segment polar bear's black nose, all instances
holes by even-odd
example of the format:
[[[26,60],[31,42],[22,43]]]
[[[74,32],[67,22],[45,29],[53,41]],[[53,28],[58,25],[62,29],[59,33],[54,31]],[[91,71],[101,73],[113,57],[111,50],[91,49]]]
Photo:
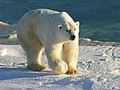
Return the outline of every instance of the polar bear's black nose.
[[[75,39],[75,35],[72,35],[71,38],[71,40],[74,40]]]

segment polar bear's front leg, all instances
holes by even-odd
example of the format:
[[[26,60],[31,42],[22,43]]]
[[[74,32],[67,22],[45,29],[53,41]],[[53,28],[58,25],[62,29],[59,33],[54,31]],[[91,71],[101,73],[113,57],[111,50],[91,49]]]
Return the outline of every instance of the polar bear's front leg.
[[[68,69],[67,63],[62,60],[61,57],[61,53],[62,45],[60,44],[56,44],[58,45],[54,45],[45,49],[45,50],[48,60],[49,67],[54,70],[55,70],[55,72],[59,74],[63,74],[66,73],[66,72]]]
[[[79,48],[78,38],[75,39],[77,40],[69,42],[65,43],[64,42],[63,49],[64,59],[68,65],[68,72],[67,70],[66,74],[74,74],[78,73],[76,68],[78,60],[78,56]]]

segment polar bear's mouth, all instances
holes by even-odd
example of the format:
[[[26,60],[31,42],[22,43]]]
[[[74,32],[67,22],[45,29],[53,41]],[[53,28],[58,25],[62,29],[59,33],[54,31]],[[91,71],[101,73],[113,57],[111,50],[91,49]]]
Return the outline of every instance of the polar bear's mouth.
[[[72,35],[70,38],[70,40],[73,40],[71,41],[75,40],[75,35]]]

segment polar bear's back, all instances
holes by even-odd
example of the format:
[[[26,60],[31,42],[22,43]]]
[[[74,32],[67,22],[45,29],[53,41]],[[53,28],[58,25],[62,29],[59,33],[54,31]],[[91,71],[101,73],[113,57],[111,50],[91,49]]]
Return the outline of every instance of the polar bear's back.
[[[60,13],[60,12],[48,9],[35,9],[37,10],[33,10],[38,13],[46,15],[44,14],[55,14]]]
[[[30,15],[28,16],[34,17],[47,16],[47,17],[52,15],[56,15],[60,13],[60,12],[48,9],[37,9],[30,11],[25,14],[24,16]]]
[[[60,12],[48,9],[34,9],[36,10],[32,10],[26,13],[25,14],[20,20],[18,23],[22,23],[23,25],[23,23],[27,24],[31,22],[35,22],[33,23],[35,24],[39,22],[37,21],[44,22],[44,25],[46,21],[48,23],[49,20],[49,24],[53,22],[54,22],[55,18],[59,16]]]
[[[47,23],[47,25],[49,21],[49,24],[53,23],[51,24],[55,23],[53,24],[59,24],[57,23],[62,24],[65,22],[70,22],[68,21],[73,22],[74,22],[72,18],[70,17],[68,13],[64,12],[60,12],[48,9],[34,9],[36,10],[32,10],[26,13],[19,22],[22,23],[20,22],[24,23],[21,21],[25,21],[23,22],[27,24],[27,22],[34,22],[34,24],[38,23],[38,21],[43,22],[45,23],[43,24]]]

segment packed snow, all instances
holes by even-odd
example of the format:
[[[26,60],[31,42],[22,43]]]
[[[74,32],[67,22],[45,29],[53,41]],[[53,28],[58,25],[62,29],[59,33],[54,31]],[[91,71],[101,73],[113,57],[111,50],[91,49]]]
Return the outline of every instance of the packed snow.
[[[25,53],[21,47],[20,45],[0,45],[0,90],[120,90],[120,47],[106,46],[98,46],[100,45],[94,46],[80,46],[79,55],[79,61],[77,67],[80,73],[78,74],[71,75],[67,75],[63,74],[64,75],[59,75],[55,74],[52,70],[48,68],[45,70],[39,72],[28,70],[26,67],[27,63],[26,65],[27,59]],[[48,67],[47,60],[45,53],[43,53],[42,57],[42,61],[45,66]]]

